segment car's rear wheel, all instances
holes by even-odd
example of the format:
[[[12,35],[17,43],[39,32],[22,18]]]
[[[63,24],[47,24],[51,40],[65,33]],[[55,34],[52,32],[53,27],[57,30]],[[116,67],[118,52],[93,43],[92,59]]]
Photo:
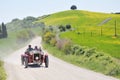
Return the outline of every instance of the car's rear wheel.
[[[21,64],[24,65],[24,58],[25,57],[21,56]]]
[[[40,61],[40,65],[42,65],[43,61],[44,57],[43,59],[43,55],[41,55]]]
[[[45,56],[45,67],[47,68],[49,64],[49,60],[48,56]]]
[[[42,63],[44,62],[40,61],[40,65],[42,65]]]
[[[25,64],[25,68],[29,67],[28,66],[28,58],[24,58]]]

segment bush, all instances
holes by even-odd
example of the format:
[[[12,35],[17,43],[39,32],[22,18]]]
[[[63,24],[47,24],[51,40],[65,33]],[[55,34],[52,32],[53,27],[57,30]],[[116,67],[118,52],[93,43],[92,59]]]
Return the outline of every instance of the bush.
[[[57,40],[56,47],[60,50],[62,50],[67,56],[67,54],[71,54],[71,46],[72,44],[70,40],[66,39],[59,39],[61,40]]]
[[[56,39],[57,38],[53,38],[50,40],[50,44],[53,46],[55,46],[57,42]]]
[[[62,48],[63,44],[62,40],[57,40],[56,46],[60,51]]]
[[[66,28],[62,25],[60,25],[59,28],[60,31],[62,32],[66,31]]]
[[[63,44],[62,49],[65,53],[66,55],[71,54],[71,48],[72,44],[70,40],[65,40]]]
[[[71,29],[71,25],[69,24],[67,24],[66,27],[66,29]]]
[[[79,49],[79,45],[73,45],[71,48],[71,53],[74,55],[77,49]]]
[[[89,48],[85,50],[84,56],[89,57],[93,55],[95,52],[96,54],[96,49],[94,48]]]
[[[46,31],[43,36],[43,39],[45,42],[50,44],[50,42],[54,37],[55,39],[55,34],[49,31]]]
[[[71,54],[75,55],[73,54],[77,55],[81,55],[84,54],[85,50],[84,52],[84,47],[77,45],[73,45],[71,48]]]
[[[116,65],[106,74],[112,76],[120,75],[120,66]]]
[[[52,33],[54,31],[53,26],[50,25],[49,28],[49,29]]]
[[[75,51],[75,54],[78,55],[83,55],[85,52],[83,48],[79,48],[79,49]]]

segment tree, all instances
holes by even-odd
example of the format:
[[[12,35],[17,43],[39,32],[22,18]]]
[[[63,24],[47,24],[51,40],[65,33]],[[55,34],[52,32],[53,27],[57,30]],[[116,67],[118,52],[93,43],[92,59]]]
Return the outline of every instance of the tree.
[[[76,10],[77,9],[76,5],[72,5],[71,8],[71,10]]]
[[[25,28],[31,28],[35,27],[33,23],[33,22],[37,20],[35,17],[29,16],[25,18],[24,18],[21,23],[21,26]]]
[[[36,19],[36,18],[31,16],[28,16],[22,20],[31,21],[35,21]]]
[[[52,33],[53,31],[54,30],[52,26],[50,24],[49,29]]]
[[[0,25],[0,34],[2,32],[1,27]]]
[[[12,22],[19,21],[19,20],[20,19],[16,18],[12,20]]]
[[[60,24],[59,29],[61,32],[66,31],[66,29],[62,24],[61,26]]]
[[[69,24],[67,24],[66,27],[66,29],[71,29],[71,25]]]
[[[6,26],[3,22],[2,24],[2,33],[4,38],[8,37],[7,36],[7,31]]]
[[[54,37],[55,39],[55,34],[49,31],[46,31],[43,36],[43,40],[47,43],[51,43],[50,42]]]

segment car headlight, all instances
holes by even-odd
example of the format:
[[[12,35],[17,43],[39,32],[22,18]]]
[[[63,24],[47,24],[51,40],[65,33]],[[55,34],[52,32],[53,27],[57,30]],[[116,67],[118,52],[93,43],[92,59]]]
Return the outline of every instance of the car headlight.
[[[40,59],[38,58],[40,57],[35,57],[36,60]]]

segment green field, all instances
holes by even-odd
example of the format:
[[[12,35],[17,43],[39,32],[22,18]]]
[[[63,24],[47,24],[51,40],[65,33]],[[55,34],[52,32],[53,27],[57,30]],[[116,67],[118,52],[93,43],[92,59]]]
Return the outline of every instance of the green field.
[[[52,14],[49,16],[43,19],[39,19],[39,20],[35,22],[44,22],[47,26],[51,25],[57,27],[55,26],[64,25],[70,24],[72,26],[72,30],[71,31],[67,31],[60,34],[60,37],[63,38],[67,38],[72,40],[74,42],[72,43],[78,44],[83,46],[94,47],[98,49],[96,50],[102,51],[111,55],[112,56],[120,59],[120,49],[119,51],[120,43],[120,15],[118,14],[111,14],[103,13],[93,12],[77,10],[68,10],[70,11],[65,11]],[[100,26],[98,26],[99,24],[108,18],[112,18],[111,20],[104,24]],[[115,19],[116,21],[116,25],[117,37],[114,37],[115,31]],[[101,26],[102,28],[102,37],[101,34]]]

